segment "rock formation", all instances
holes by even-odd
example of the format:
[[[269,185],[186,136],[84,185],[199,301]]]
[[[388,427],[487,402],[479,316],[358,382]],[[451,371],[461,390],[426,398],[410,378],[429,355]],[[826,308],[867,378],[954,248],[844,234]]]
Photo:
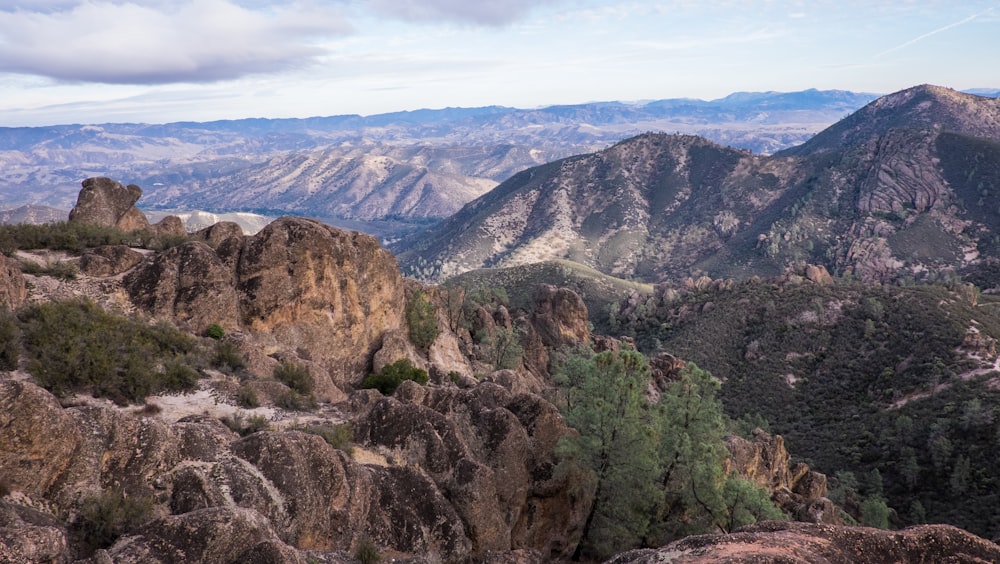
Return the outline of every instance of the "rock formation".
[[[881,564],[894,564],[902,562],[929,562],[980,563],[1000,561],[1000,546],[949,525],[922,525],[898,531],[891,531],[869,528],[771,521],[749,526],[730,534],[699,535],[685,538],[661,548],[630,551],[612,558],[606,564],[649,564],[665,562],[684,564],[734,562],[776,562],[799,563],[823,562]]]
[[[769,492],[773,500],[782,511],[799,521],[832,524],[841,524],[836,507],[827,497],[827,480],[824,474],[813,471],[804,463],[790,464],[790,456],[780,435],[771,435],[757,428],[751,441],[735,436],[727,437],[727,445],[730,455],[726,471],[735,473]]]
[[[74,222],[90,223],[108,227],[114,227],[126,232],[148,229],[150,225],[146,218],[135,206],[142,194],[141,188],[133,184],[126,186],[107,177],[95,177],[84,180],[75,206],[69,214],[69,221]]]

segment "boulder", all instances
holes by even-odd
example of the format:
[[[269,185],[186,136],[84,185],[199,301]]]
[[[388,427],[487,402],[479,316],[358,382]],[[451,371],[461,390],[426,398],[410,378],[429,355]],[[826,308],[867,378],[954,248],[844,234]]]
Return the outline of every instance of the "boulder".
[[[65,528],[53,516],[29,508],[0,501],[0,562],[69,562],[69,547]]]
[[[142,230],[150,227],[147,218],[134,206],[142,194],[141,188],[133,184],[126,186],[107,177],[94,177],[84,180],[76,204],[69,214],[69,221],[87,223],[116,228],[126,232]]]
[[[172,515],[153,520],[140,528],[135,534],[120,538],[106,553],[115,564],[141,564],[182,562],[196,564],[210,564],[246,562],[240,556],[265,542],[282,547],[282,543],[266,518],[253,510],[236,507],[214,507],[177,515]],[[276,551],[282,559],[271,561],[277,564],[300,564],[306,561],[297,552],[285,549]]]
[[[241,240],[244,235],[243,230],[238,223],[227,221],[222,221],[197,231],[191,237],[203,241],[215,250],[225,242],[231,239],[236,239]]]
[[[60,479],[76,460],[75,454],[83,441],[82,431],[73,417],[66,413],[52,394],[29,382],[10,380],[0,381],[0,475],[10,490],[20,492],[32,498],[40,499],[52,493]]]
[[[143,254],[125,245],[108,245],[86,250],[81,256],[79,263],[80,270],[84,275],[99,277],[106,277],[115,276],[131,269],[141,263],[144,258]]]
[[[192,241],[157,254],[149,261],[125,277],[123,284],[133,302],[142,309],[154,315],[169,319],[197,333],[201,333],[212,324],[217,324],[227,331],[236,331],[239,327],[238,300],[232,272],[206,243]]]

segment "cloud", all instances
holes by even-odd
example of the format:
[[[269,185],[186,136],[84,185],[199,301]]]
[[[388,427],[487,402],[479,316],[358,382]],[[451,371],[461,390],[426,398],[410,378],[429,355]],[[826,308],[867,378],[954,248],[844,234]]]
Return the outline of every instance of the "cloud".
[[[500,26],[509,24],[522,18],[532,9],[545,4],[553,4],[561,0],[370,0],[369,4],[377,12],[383,15],[401,20],[427,22],[448,21],[493,26]]]
[[[130,1],[96,0],[43,0],[26,10],[24,1],[0,2],[0,72],[45,76],[56,80],[120,84],[161,84],[177,82],[210,82],[303,66],[326,52],[314,40],[348,33],[351,27],[338,13],[313,3],[276,3],[270,7],[251,8],[229,0],[134,0]]]
[[[925,39],[938,34],[973,21],[984,16],[990,15],[994,10],[992,7],[982,12],[975,14],[925,33],[893,47],[876,54],[874,58],[879,58],[894,52],[905,48]]]

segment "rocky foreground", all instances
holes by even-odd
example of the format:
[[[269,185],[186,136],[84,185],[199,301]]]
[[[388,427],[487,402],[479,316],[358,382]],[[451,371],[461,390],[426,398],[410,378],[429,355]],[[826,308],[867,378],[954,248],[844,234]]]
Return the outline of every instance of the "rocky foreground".
[[[586,308],[577,294],[550,286],[538,288],[532,311],[509,312],[502,306],[481,305],[473,312],[471,329],[452,322],[446,291],[403,280],[393,257],[368,236],[340,231],[311,220],[282,217],[254,236],[244,236],[235,225],[218,224],[167,250],[147,254],[124,246],[98,248],[69,259],[82,273],[72,282],[21,273],[18,260],[2,259],[0,292],[11,306],[59,298],[87,296],[110,310],[165,321],[198,335],[217,324],[248,361],[242,374],[205,370],[193,393],[149,397],[145,406],[121,406],[86,396],[55,397],[21,369],[0,375],[0,562],[220,562],[261,563],[354,562],[374,555],[410,562],[541,562],[570,560],[577,547],[594,493],[557,469],[556,448],[561,438],[574,433],[547,397],[551,364],[565,346],[614,347],[620,343],[589,334]],[[826,493],[826,477],[790,460],[781,438],[759,433],[751,441],[732,438],[730,468],[765,488],[788,515],[811,524],[763,523],[733,534],[691,537],[657,550],[635,551],[618,556],[614,562],[780,561],[785,562],[1000,562],[999,546],[949,526],[927,526],[896,532],[843,526]],[[109,490],[150,504],[149,518],[106,546],[94,547],[80,528],[86,501]],[[87,181],[72,221],[144,224],[133,211],[137,192],[105,178]],[[390,397],[358,387],[365,375],[405,357],[431,373],[427,387],[407,380]],[[289,360],[306,367],[317,406],[303,410],[289,409],[276,400],[289,389],[274,377],[276,367]],[[405,330],[404,312],[419,293],[436,303],[438,334],[428,347],[417,347]],[[516,327],[523,336],[523,356],[513,369],[502,369],[472,334],[492,336]],[[239,407],[239,392],[250,388],[259,399],[260,407]],[[350,426],[351,439],[338,442],[318,431]],[[656,378],[667,379],[677,359],[659,359]]]

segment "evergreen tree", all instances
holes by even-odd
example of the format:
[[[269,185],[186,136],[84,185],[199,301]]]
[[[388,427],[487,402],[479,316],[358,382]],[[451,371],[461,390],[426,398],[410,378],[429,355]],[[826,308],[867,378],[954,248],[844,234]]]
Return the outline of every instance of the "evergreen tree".
[[[579,435],[565,440],[560,447],[565,463],[578,465],[592,472],[595,485],[593,505],[585,523],[581,543],[576,553],[602,558],[639,545],[646,533],[650,514],[660,495],[655,485],[657,466],[648,405],[644,395],[648,385],[650,373],[646,358],[636,352],[602,352],[589,359],[578,358],[570,361],[560,377],[571,386],[566,395],[565,416],[568,423],[579,431]]]

